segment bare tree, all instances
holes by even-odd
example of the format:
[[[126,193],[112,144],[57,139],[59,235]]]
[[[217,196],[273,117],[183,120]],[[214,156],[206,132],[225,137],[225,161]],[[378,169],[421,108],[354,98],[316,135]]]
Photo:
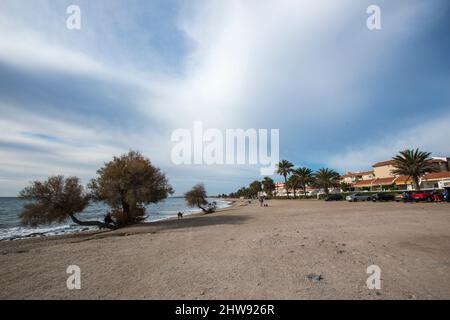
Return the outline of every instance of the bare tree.
[[[197,207],[201,209],[204,213],[211,213],[215,211],[216,207],[215,203],[208,203],[207,198],[207,194],[205,190],[204,186],[202,183],[198,183],[200,184],[195,185],[192,189],[184,194],[185,200],[187,204],[191,207]]]
[[[138,222],[145,218],[145,206],[151,203],[155,203],[167,198],[167,196],[174,192],[165,175],[146,158],[136,151],[131,151],[126,154],[114,158],[97,171],[98,177],[90,182],[89,188],[91,189],[94,200],[106,202],[113,209],[112,212],[119,226],[122,226]]]
[[[77,177],[64,178],[63,176],[53,176],[44,181],[34,181],[20,192],[20,198],[31,201],[24,205],[24,209],[20,215],[21,224],[35,226],[42,224],[47,224],[55,222],[60,223],[64,222],[69,218],[75,223],[84,226],[96,226],[100,228],[114,228],[114,226],[98,221],[84,221],[79,219],[76,215],[82,212],[88,205],[91,197],[84,190],[83,186],[81,186]]]

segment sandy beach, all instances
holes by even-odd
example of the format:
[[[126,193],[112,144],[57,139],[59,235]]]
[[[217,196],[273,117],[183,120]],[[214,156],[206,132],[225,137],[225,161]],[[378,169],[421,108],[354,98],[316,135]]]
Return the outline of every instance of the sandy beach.
[[[248,205],[237,204],[230,209],[208,215],[201,215],[137,226],[110,232],[0,242],[0,299],[256,299],[450,299],[450,205],[434,203],[359,203],[287,200],[271,200],[268,207],[260,207],[256,201]],[[368,265],[377,264],[381,269],[381,290],[369,290],[366,285]],[[78,265],[81,269],[81,290],[68,290],[66,268],[70,265]],[[323,276],[319,282],[306,277],[312,273]]]

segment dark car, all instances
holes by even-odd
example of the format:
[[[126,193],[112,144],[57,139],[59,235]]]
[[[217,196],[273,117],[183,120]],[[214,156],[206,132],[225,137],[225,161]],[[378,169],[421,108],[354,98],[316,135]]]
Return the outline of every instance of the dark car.
[[[372,201],[376,202],[377,201],[393,201],[395,200],[395,196],[392,194],[381,193],[377,193],[377,194],[372,195]]]
[[[328,201],[340,201],[344,199],[342,195],[340,194],[331,194],[329,195],[323,200]]]

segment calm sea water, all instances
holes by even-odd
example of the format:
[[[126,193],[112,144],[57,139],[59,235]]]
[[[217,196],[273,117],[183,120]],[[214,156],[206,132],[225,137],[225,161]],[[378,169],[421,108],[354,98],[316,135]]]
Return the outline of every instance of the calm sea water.
[[[20,225],[19,218],[23,205],[26,202],[17,198],[5,198],[0,197],[0,240],[14,239],[36,235],[53,235],[78,232],[85,230],[96,229],[96,227],[89,227],[76,225],[69,218],[65,223],[59,224],[43,225],[36,228],[26,227]],[[187,207],[183,198],[169,198],[156,204],[152,204],[148,206],[146,211],[147,215],[146,221],[157,221],[175,217],[180,210],[185,214],[191,214],[198,211],[198,209]],[[93,203],[78,215],[84,220],[103,220],[104,216],[109,209],[109,207],[102,203]],[[209,199],[209,201],[216,201],[218,208],[224,208],[230,205],[228,201],[216,199]]]

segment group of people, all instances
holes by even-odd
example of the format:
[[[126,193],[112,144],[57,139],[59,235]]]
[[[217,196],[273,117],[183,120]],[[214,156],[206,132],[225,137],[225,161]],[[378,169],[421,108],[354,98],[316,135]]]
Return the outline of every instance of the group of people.
[[[265,202],[266,199],[265,196],[260,196],[259,198],[259,202],[261,207],[264,206],[264,207],[268,207],[268,204],[266,203]]]

